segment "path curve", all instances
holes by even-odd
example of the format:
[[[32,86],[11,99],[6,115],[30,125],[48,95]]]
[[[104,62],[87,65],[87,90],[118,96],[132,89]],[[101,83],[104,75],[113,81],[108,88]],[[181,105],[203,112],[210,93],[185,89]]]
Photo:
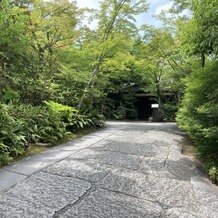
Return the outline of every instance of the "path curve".
[[[218,218],[218,187],[210,183],[205,175],[199,162],[181,154],[181,147],[180,143],[184,136],[174,123],[113,122],[108,122],[105,128],[76,140],[59,146],[37,155],[19,161],[0,170],[0,218],[9,217],[35,218],[52,217],[109,218],[113,217],[120,218],[136,217],[140,218],[144,217],[195,218]]]

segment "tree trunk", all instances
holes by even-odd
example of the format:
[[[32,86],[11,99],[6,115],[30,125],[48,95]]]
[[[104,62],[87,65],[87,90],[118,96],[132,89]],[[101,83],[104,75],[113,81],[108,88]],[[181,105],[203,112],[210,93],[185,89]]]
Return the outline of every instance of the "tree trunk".
[[[205,66],[205,55],[203,51],[202,51],[201,56],[201,58],[202,68],[206,67]]]
[[[156,83],[156,88],[157,100],[160,108],[161,102],[161,95],[159,82],[158,80]]]
[[[92,109],[93,105],[93,101],[94,103],[93,98],[93,91],[94,83],[94,79],[93,79],[90,86],[89,100],[89,109]]]
[[[101,64],[96,65],[96,66],[92,72],[88,82],[86,85],[85,89],[83,91],[82,95],[79,100],[79,102],[77,108],[78,110],[81,109],[82,104],[84,99],[86,95],[86,94],[90,88],[94,81],[95,76],[98,74],[99,70],[99,65]]]

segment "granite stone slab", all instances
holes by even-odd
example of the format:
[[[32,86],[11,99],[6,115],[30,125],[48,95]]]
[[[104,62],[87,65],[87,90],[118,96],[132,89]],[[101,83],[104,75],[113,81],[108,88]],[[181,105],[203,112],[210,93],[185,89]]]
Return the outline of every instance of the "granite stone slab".
[[[119,135],[114,134],[108,137],[108,141],[109,140],[115,141],[113,140],[120,142],[127,142],[134,141],[138,143],[148,144],[152,144],[154,143],[156,139],[152,138],[153,137],[148,138],[147,136],[144,136],[136,132],[131,132],[133,133],[126,133],[125,135],[121,133],[119,133]]]
[[[179,208],[174,208],[166,210],[165,215],[164,213],[165,217],[170,218],[211,218],[209,217],[208,217],[199,213],[196,213],[189,211]]]
[[[144,217],[149,218],[156,218],[161,216],[162,208],[158,204],[146,201],[121,194],[107,191],[105,190],[97,189],[95,192],[91,193],[88,197],[84,199],[75,206],[70,209],[61,217],[66,218],[76,217],[83,218],[134,218],[140,218]]]
[[[170,159],[166,160],[165,169],[166,171],[175,176],[175,178],[181,180],[185,180],[190,181],[192,177],[197,176],[197,169],[195,165],[194,164],[190,165],[185,164],[185,162],[186,161],[182,160],[182,156],[181,159],[177,161]]]
[[[145,175],[145,174],[130,170],[122,169],[123,170],[118,170],[111,173],[101,180],[97,185],[102,188],[113,191],[117,191],[125,194],[141,198],[146,200],[153,201],[157,201],[162,204],[164,208],[173,207],[181,207],[191,211],[197,211],[198,207],[198,202],[196,201],[195,194],[190,183],[185,181],[183,181],[167,178],[162,178],[149,175]]]
[[[106,139],[102,140],[91,145],[89,148],[102,149],[106,148],[104,147],[106,146],[112,143],[114,143],[107,139],[109,138],[106,138]]]
[[[77,159],[77,160],[70,158],[68,158],[64,160],[52,165],[48,167],[43,170],[45,172],[62,176],[65,176],[79,178],[87,180],[94,182],[98,181],[108,174],[110,172],[110,168],[104,166],[100,163],[89,160],[83,159]]]
[[[35,155],[33,156],[27,157],[21,160],[9,165],[4,168],[14,172],[26,175],[30,175],[39,171],[48,166],[65,158],[71,155],[74,152],[64,151],[59,151],[58,149],[56,150],[49,150],[40,154]]]
[[[114,141],[112,142],[108,145],[104,147],[104,149],[109,151],[120,152],[135,155],[141,155],[149,157],[153,156],[156,154],[153,146],[151,146],[151,144],[140,143],[132,141],[129,140],[128,142],[120,141]]]
[[[214,185],[211,185],[210,181],[206,178],[197,177],[193,177],[191,180],[191,183],[197,199],[198,199],[200,205],[199,212],[201,214],[207,217],[218,217],[218,187]]]
[[[141,163],[143,158],[143,156],[129,154],[117,152],[101,150],[96,149],[92,148],[88,148],[90,149],[85,149],[71,156],[72,159],[77,159],[94,160],[97,162],[110,165],[113,165],[126,168],[137,169]]]
[[[20,183],[16,186],[10,190],[1,195],[0,196],[0,217],[3,218],[15,217],[30,218],[30,217],[34,218],[38,217],[42,218],[47,217],[52,217],[55,211],[59,210],[68,204],[71,204],[77,201],[80,197],[84,195],[88,189],[92,186],[87,182],[76,179],[69,178],[52,175],[45,173],[40,172]]]
[[[13,186],[19,182],[20,182],[26,179],[28,177],[24,175],[23,175],[8,171],[4,169],[1,169],[0,172],[0,193],[4,191]]]

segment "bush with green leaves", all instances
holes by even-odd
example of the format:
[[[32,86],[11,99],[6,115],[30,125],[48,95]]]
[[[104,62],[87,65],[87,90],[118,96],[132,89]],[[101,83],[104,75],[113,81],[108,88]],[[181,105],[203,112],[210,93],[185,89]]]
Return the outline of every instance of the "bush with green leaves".
[[[12,160],[11,156],[17,155],[19,154],[23,154],[25,149],[25,142],[26,142],[25,138],[25,134],[23,131],[24,123],[23,121],[11,116],[9,110],[9,106],[2,104],[0,104],[0,121],[1,119],[0,126],[0,166],[6,164]]]
[[[38,143],[38,142],[54,144],[59,140],[70,134],[70,132],[74,131],[90,126],[100,127],[105,124],[105,120],[103,116],[96,111],[88,112],[85,114],[83,114],[74,108],[51,101],[45,103],[45,105],[41,106],[34,106],[25,104],[21,105],[5,104],[0,104],[0,165],[6,164],[12,160],[14,156],[20,155],[25,153],[25,148],[30,144]]]
[[[10,108],[10,115],[15,118],[20,120],[24,123],[23,130],[25,134],[26,141],[29,143],[42,142],[49,143],[53,143],[57,141],[58,139],[63,138],[67,135],[66,126],[66,124],[61,120],[61,116],[58,114],[52,111],[49,107],[43,106],[21,105],[11,105]]]
[[[85,113],[88,119],[91,120],[91,125],[95,127],[104,127],[105,125],[106,120],[103,114],[102,114],[97,110],[93,110],[89,111],[85,111],[87,112]]]
[[[45,102],[49,109],[54,113],[60,116],[61,120],[65,123],[68,130],[73,131],[84,128],[84,127],[88,126],[95,125],[94,122],[95,116],[90,114],[87,115],[83,114],[73,107],[67,106],[56,102],[50,101],[49,102]]]
[[[177,110],[178,112],[178,107],[176,103],[164,103],[161,107],[161,108],[164,112],[164,121],[172,122],[175,121]]]
[[[218,62],[210,63],[206,68],[200,69],[195,71],[188,77],[186,82],[187,86],[183,100],[181,106],[177,115],[177,121],[180,127],[186,131],[189,135],[196,143],[198,145],[198,149],[200,153],[201,159],[205,162],[205,166],[211,166],[206,168],[208,172],[214,175],[217,175],[217,171],[213,174],[215,167],[217,170],[217,164],[216,167],[213,163],[217,163],[218,155],[218,78],[217,74],[218,68]],[[216,179],[218,180],[218,176]]]

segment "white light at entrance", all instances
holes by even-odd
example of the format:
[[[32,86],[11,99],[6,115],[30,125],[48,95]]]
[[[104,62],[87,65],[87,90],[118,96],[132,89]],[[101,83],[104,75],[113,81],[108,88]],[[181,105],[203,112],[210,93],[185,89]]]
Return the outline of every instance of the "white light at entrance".
[[[159,108],[159,104],[153,104],[152,103],[151,108]]]

